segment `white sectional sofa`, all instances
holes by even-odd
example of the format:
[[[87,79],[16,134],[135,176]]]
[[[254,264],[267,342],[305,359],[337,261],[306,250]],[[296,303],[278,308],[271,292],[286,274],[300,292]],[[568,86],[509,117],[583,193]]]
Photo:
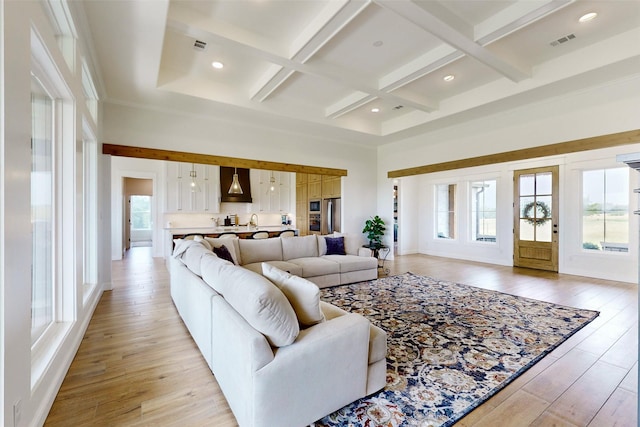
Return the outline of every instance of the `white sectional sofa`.
[[[300,255],[310,255],[309,237],[254,240],[248,245],[234,239],[212,239],[206,242],[177,241],[175,255],[171,260],[171,296],[181,316],[217,380],[238,422],[241,427],[295,427],[307,425],[359,398],[381,389],[386,384],[386,333],[360,315],[349,313],[320,300],[318,286],[305,279],[286,272],[280,267],[292,267],[291,273],[307,273],[324,285],[355,277],[352,263],[344,266],[330,258],[350,255],[321,255],[323,248],[314,256],[293,257],[293,249],[298,247]],[[224,244],[235,247],[230,252],[236,259],[241,257],[247,262],[236,265],[218,258],[208,247]],[[275,240],[280,244],[280,253],[276,249]],[[263,265],[264,257],[273,259]],[[266,273],[269,280],[256,272]],[[327,266],[330,261],[338,266]]]
[[[308,279],[320,287],[324,287],[370,280],[377,278],[377,260],[371,256],[371,250],[361,247],[359,239],[354,236],[335,234],[327,236],[313,235],[296,237],[259,239],[215,238],[205,238],[214,248],[223,245],[229,249],[236,264],[261,274],[261,262],[266,262],[292,274]],[[327,254],[327,238],[343,240],[344,255]]]

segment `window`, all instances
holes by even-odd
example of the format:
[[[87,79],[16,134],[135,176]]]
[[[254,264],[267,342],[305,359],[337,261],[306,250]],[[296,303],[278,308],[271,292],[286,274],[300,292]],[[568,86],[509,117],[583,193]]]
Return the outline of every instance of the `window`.
[[[142,195],[131,195],[131,210],[132,230],[151,230],[151,197]]]
[[[455,200],[456,184],[441,184],[436,186],[436,209],[437,225],[436,230],[438,238],[449,239],[455,239]]]
[[[98,117],[98,96],[87,63],[83,59],[82,64],[82,85],[88,111],[95,122],[97,123]]]
[[[96,141],[87,133],[84,138],[83,143],[83,201],[84,237],[83,241],[84,245],[83,251],[84,257],[83,282],[84,286],[85,298],[87,297],[90,289],[90,285],[95,285],[98,281],[97,251],[98,221],[97,197],[98,189],[97,181],[98,169],[98,153]]]
[[[472,240],[477,241],[496,242],[496,212],[497,208],[496,195],[496,180],[488,180],[484,181],[475,181],[471,182],[471,222],[470,227]]]
[[[53,321],[54,293],[54,216],[55,208],[53,195],[54,191],[53,101],[37,78],[32,77],[32,157],[31,184],[31,211],[33,260],[32,269],[31,339],[32,343],[38,340]]]
[[[582,245],[585,250],[628,252],[629,236],[629,175],[628,168],[613,168],[596,170],[583,171],[583,202],[582,225]]]
[[[81,197],[82,188],[77,175],[82,160],[77,155],[76,132],[76,108],[73,96],[59,71],[61,66],[50,57],[48,49],[36,30],[31,29],[31,69],[32,169],[30,174],[31,220],[32,227],[31,282],[32,289],[31,312],[31,386],[32,392],[41,385],[53,359],[62,345],[77,316],[76,263],[83,248],[75,237],[82,233]]]
[[[131,214],[130,240],[131,246],[151,246],[152,242],[151,196],[145,195],[130,195],[130,216]]]

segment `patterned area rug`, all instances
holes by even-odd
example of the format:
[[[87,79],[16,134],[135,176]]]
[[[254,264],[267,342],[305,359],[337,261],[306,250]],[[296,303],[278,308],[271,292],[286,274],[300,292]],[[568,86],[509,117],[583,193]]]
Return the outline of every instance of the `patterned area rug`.
[[[315,427],[352,426],[378,427],[415,426],[450,426],[495,394],[568,338],[598,316],[598,312],[572,308],[407,273],[402,275],[348,285],[322,289],[322,299],[346,310],[364,315],[388,333],[387,384],[383,390],[353,403],[315,423]]]

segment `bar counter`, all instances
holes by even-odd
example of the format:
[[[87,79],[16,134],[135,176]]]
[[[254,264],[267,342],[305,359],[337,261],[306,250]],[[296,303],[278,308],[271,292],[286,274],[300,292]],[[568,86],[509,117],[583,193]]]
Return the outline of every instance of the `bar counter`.
[[[254,232],[259,231],[266,231],[269,233],[269,237],[277,237],[282,231],[289,230],[293,230],[297,236],[299,234],[298,229],[285,226],[260,226],[256,227],[242,226],[226,226],[222,227],[195,227],[173,228],[164,228],[172,235],[173,239],[182,238],[189,235],[198,234],[208,237],[219,237],[221,234],[232,233],[236,234],[240,238],[251,238]]]

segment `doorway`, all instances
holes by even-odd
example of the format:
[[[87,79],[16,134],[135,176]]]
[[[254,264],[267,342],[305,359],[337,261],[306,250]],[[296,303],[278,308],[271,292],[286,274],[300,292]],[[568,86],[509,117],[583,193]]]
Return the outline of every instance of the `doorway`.
[[[545,270],[558,272],[558,179],[559,169],[557,165],[549,167],[538,168],[514,171],[514,266]]]
[[[152,210],[153,202],[152,198],[153,194],[153,179],[147,179],[124,177],[124,202],[123,241],[125,245],[125,250],[129,250],[132,247],[151,247],[153,244],[153,214]]]
[[[396,181],[393,186],[393,254],[398,256],[398,195],[398,182]]]

